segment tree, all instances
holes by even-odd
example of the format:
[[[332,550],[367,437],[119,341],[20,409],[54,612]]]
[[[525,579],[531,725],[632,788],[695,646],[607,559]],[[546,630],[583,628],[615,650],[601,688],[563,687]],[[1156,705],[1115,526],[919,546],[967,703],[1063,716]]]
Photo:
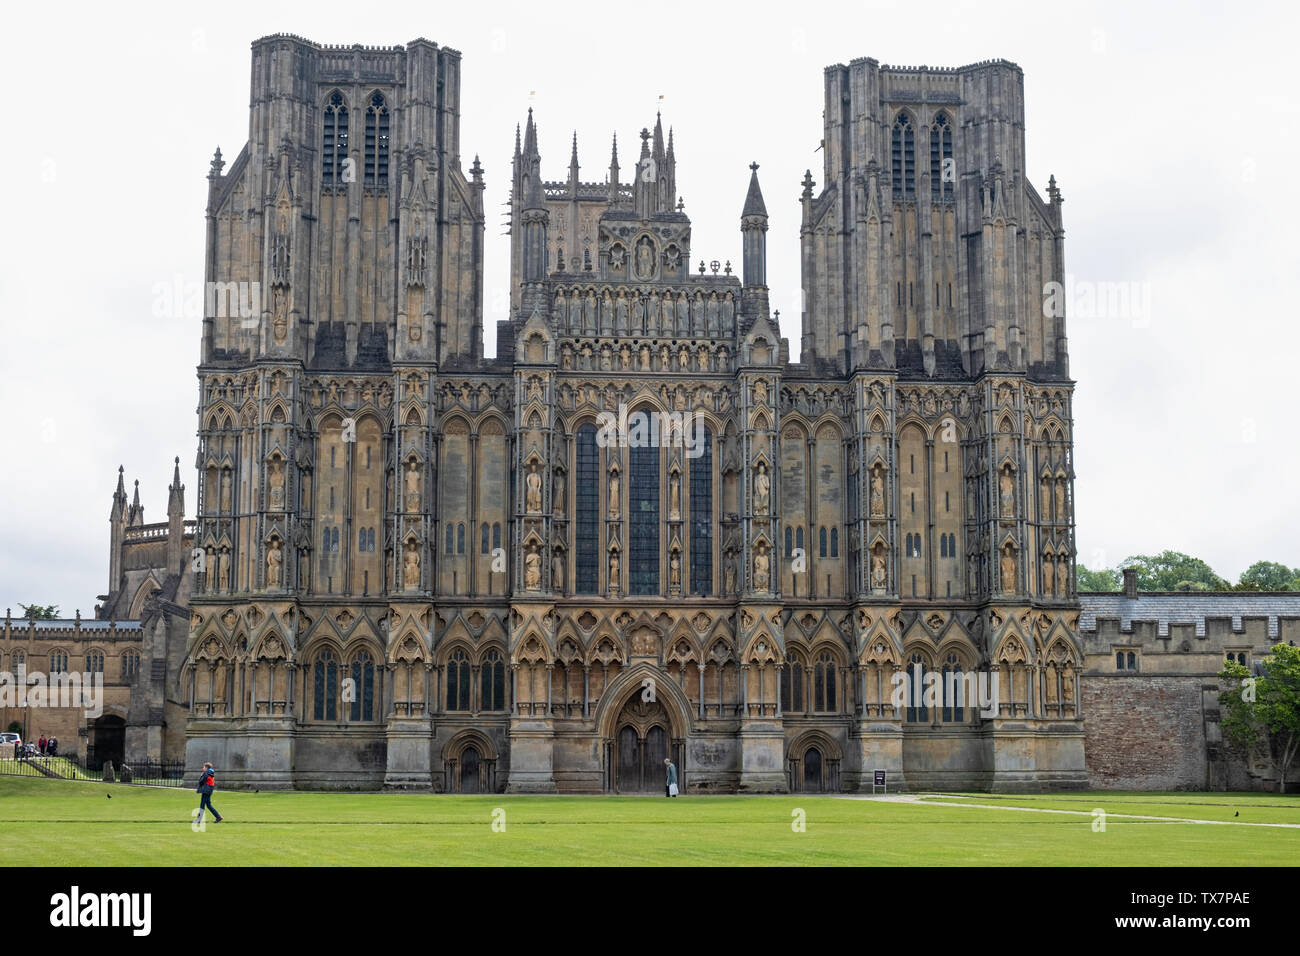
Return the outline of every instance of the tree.
[[[1116,592],[1120,590],[1122,577],[1120,572],[1115,569],[1107,569],[1091,570],[1080,564],[1076,568],[1076,591],[1111,592]]]
[[[1123,566],[1136,568],[1138,589],[1142,591],[1186,591],[1229,590],[1230,584],[1220,577],[1202,560],[1179,552],[1167,550],[1158,555],[1138,555],[1127,558]]]
[[[1292,569],[1283,564],[1266,561],[1257,561],[1241,574],[1237,588],[1242,590],[1277,591],[1298,590],[1297,585],[1300,581],[1300,568]]]
[[[1260,662],[1259,675],[1254,677],[1244,665],[1229,659],[1218,676],[1230,686],[1219,695],[1222,732],[1231,746],[1248,758],[1256,756],[1266,759],[1279,776],[1279,792],[1286,793],[1286,776],[1300,746],[1300,648],[1279,642],[1271,650],[1271,654]]]
[[[42,620],[50,620],[57,619],[59,611],[59,607],[55,605],[44,606],[37,604],[24,604],[19,601],[19,606],[22,610],[22,617],[27,619]]]

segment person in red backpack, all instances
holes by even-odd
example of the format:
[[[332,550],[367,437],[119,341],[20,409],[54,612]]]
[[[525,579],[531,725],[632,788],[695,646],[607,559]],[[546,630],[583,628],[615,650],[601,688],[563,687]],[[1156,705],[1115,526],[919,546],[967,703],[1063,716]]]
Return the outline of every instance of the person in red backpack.
[[[201,797],[198,815],[198,821],[202,824],[204,808],[210,810],[215,818],[214,823],[220,823],[223,819],[211,802],[211,796],[215,788],[215,772],[211,763],[205,763],[196,792],[200,793]]]

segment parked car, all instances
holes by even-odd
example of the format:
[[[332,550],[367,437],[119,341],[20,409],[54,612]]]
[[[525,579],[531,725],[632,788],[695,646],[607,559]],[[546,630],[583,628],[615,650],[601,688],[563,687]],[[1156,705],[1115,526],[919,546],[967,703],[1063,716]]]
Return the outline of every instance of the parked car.
[[[12,732],[2,732],[0,735],[0,749],[7,747],[9,745],[15,745],[15,756],[18,756],[22,746],[21,738],[19,734]]]

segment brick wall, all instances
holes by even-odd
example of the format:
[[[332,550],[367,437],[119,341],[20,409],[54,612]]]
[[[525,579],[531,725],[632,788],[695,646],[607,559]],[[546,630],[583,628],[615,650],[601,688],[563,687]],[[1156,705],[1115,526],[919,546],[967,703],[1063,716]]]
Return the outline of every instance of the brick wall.
[[[1189,676],[1097,675],[1084,677],[1082,684],[1086,764],[1090,787],[1101,789],[1130,789],[1163,790],[1203,789],[1206,784],[1206,748],[1201,699],[1201,678]]]

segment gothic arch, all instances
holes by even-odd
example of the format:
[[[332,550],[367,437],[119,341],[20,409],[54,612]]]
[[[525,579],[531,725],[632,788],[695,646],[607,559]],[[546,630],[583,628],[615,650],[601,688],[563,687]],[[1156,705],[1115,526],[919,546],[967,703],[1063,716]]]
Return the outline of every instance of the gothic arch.
[[[653,679],[657,700],[663,704],[669,718],[671,738],[683,739],[693,731],[693,706],[677,683],[669,678],[666,672],[647,662],[643,661],[622,669],[611,679],[597,703],[593,714],[598,737],[613,738],[617,730],[617,722],[623,708],[634,695],[639,695],[643,690],[643,682],[648,678]]]

